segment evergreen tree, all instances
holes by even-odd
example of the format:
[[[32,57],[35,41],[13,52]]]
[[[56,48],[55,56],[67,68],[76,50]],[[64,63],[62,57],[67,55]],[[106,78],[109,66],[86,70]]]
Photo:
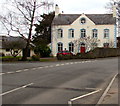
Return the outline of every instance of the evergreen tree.
[[[55,14],[56,13],[52,12],[48,14],[45,14],[41,15],[42,19],[41,22],[40,20],[38,25],[37,23],[35,30],[36,32],[34,36],[33,37],[33,42],[36,46],[39,45],[46,45],[50,43],[51,43],[51,26],[53,19],[55,15]]]

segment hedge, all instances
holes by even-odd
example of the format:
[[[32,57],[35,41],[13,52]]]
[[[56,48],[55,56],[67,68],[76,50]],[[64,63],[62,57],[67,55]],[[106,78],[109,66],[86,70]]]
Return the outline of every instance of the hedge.
[[[102,58],[111,57],[115,57],[120,56],[120,48],[95,48],[95,49],[90,51],[86,53],[79,53],[71,57],[66,55],[67,56],[60,55],[62,56],[58,57],[58,60],[74,59],[89,59]]]

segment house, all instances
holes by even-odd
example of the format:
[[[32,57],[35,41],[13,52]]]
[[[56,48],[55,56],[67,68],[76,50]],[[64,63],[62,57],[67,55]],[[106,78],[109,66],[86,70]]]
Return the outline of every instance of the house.
[[[2,36],[4,35],[0,36],[0,55],[8,56],[12,56],[12,54],[15,54],[13,55],[18,54],[17,56],[23,56],[24,49],[26,45],[26,41],[21,37],[17,36],[16,37],[10,36]],[[29,51],[28,56],[29,57],[35,54],[34,53],[34,52],[31,47],[30,47]],[[14,52],[10,50],[13,49],[14,49]],[[31,46],[33,46],[32,43]]]
[[[55,10],[55,15],[54,19],[52,23],[52,31],[51,44],[52,52],[53,56],[56,56],[56,53],[59,51],[67,49],[68,50],[74,53],[78,53],[83,51],[81,50],[85,50],[81,47],[84,47],[86,52],[92,49],[92,47],[87,47],[87,44],[88,42],[96,46],[94,47],[112,47],[116,48],[116,34],[117,36],[116,29],[116,14],[83,14],[67,14],[61,13],[60,14],[58,5],[56,5]],[[96,40],[96,42],[93,41]],[[89,41],[86,43],[87,42],[84,41]],[[91,42],[92,41],[94,42]]]

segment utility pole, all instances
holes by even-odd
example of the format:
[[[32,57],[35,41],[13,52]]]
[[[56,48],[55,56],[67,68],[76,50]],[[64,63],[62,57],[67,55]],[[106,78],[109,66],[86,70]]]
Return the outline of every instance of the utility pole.
[[[118,28],[118,35],[120,38],[120,1],[118,1],[117,3],[116,1],[117,7],[116,6],[117,9],[117,16]]]
[[[115,1],[117,12],[117,19],[116,17],[117,21],[116,19],[117,23],[118,33],[118,37],[120,37],[120,1],[116,2]],[[120,59],[118,57],[118,106],[120,106]]]

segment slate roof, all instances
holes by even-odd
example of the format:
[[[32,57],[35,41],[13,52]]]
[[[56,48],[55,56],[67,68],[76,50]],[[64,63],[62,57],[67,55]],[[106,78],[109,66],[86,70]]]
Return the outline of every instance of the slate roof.
[[[18,36],[17,37],[13,37],[13,36],[0,36],[0,47],[2,49],[2,48],[10,48],[6,45],[7,42],[14,42],[15,41],[15,42],[18,41],[19,42],[19,41],[22,42],[22,45],[24,45],[22,46],[23,48],[25,48],[26,42],[22,37],[18,37]],[[9,43],[8,44],[9,44]],[[24,47],[23,46],[24,46]]]
[[[116,24],[116,19],[112,17],[114,16],[111,14],[84,14],[97,25],[103,25],[107,24],[111,25],[112,24]],[[52,25],[68,25],[72,24],[75,20],[81,16],[83,14],[59,14],[58,16],[54,18]]]

